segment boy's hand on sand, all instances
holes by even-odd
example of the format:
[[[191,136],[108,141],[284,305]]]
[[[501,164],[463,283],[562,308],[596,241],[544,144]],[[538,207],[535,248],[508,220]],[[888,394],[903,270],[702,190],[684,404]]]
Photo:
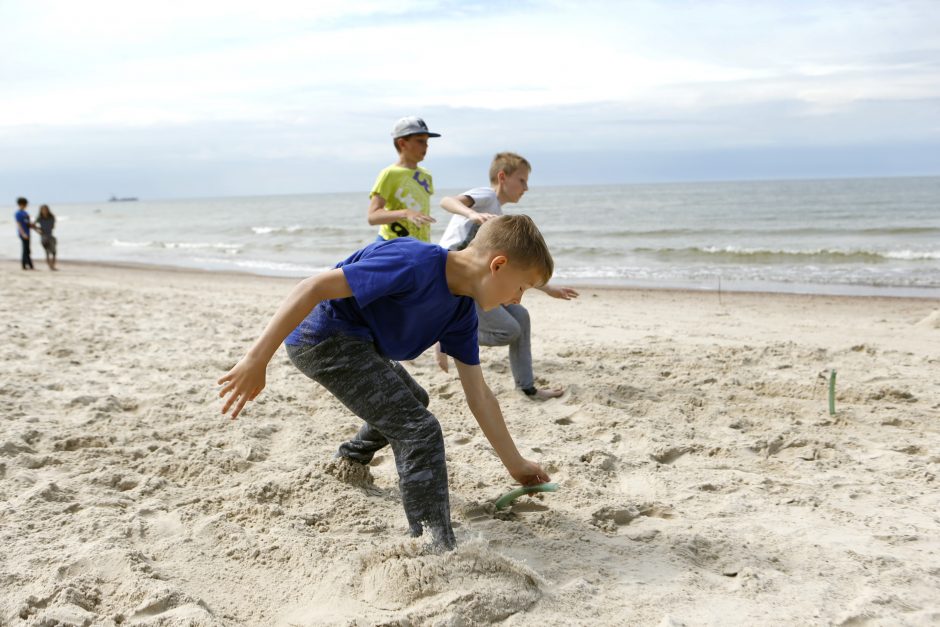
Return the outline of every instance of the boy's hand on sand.
[[[249,400],[253,400],[264,388],[266,383],[266,364],[260,363],[247,356],[241,359],[228,373],[219,379],[217,383],[223,386],[219,393],[219,398],[226,398],[222,408],[222,413],[226,414],[230,408],[234,406],[231,417],[234,421]]]
[[[435,345],[435,355],[437,362],[439,366],[445,373],[449,372],[449,367],[448,358],[447,354],[442,352],[440,342]]]
[[[535,485],[543,483],[549,482],[550,478],[546,472],[537,464],[528,460],[523,459],[518,468],[509,469],[511,476],[523,486]]]
[[[561,299],[568,300],[579,297],[579,293],[572,288],[566,287],[543,286],[543,291],[550,296]]]

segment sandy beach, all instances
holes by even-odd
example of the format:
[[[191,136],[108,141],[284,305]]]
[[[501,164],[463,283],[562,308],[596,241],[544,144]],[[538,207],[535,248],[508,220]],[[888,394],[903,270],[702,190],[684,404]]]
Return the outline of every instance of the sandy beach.
[[[375,459],[368,476],[348,476],[331,461],[335,446],[358,429],[357,419],[278,352],[268,371],[267,389],[236,422],[222,417],[215,382],[244,352],[296,280],[241,275],[64,264],[60,272],[22,272],[14,261],[0,264],[0,625],[689,625],[928,625],[940,620],[940,300],[735,293],[583,289],[581,299],[565,303],[534,292],[523,301],[533,315],[535,364],[540,383],[567,386],[562,398],[537,403],[514,391],[504,348],[482,348],[484,372],[523,454],[541,463],[561,487],[557,493],[521,498],[508,511],[496,512],[492,502],[514,484],[475,424],[455,374],[439,371],[430,352],[406,366],[429,392],[445,433],[457,551],[436,556],[408,537],[390,452]],[[827,376],[836,369],[836,415],[829,415]]]

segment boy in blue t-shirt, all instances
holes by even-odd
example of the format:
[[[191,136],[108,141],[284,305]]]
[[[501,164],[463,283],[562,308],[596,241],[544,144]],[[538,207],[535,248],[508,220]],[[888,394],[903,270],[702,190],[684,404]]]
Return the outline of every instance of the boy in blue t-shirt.
[[[224,413],[232,409],[232,419],[264,389],[266,366],[283,340],[290,360],[304,373],[324,386],[365,422],[356,436],[339,447],[338,456],[367,465],[379,449],[390,444],[394,453],[404,507],[412,536],[420,536],[427,525],[436,546],[449,549],[456,545],[451,523],[443,438],[439,422],[428,410],[429,396],[397,362],[414,358],[439,341],[444,352],[454,358],[469,408],[510,475],[524,486],[549,481],[544,469],[520,455],[507,428],[497,400],[485,382],[479,360],[476,305],[487,311],[506,303],[519,303],[526,289],[546,284],[553,271],[553,260],[538,229],[527,215],[512,215],[487,221],[467,249],[455,252],[409,238],[373,242],[323,274],[306,279],[296,286],[243,358],[219,381]]]
[[[26,198],[22,197],[17,199],[17,204],[19,208],[14,217],[17,224],[17,230],[21,245],[21,264],[23,270],[34,269],[31,258],[30,241],[30,229],[34,226],[30,219],[26,209],[28,202]]]

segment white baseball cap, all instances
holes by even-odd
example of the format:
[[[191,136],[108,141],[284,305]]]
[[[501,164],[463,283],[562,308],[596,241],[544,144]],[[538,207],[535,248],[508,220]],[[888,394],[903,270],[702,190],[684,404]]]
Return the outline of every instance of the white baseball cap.
[[[393,128],[392,135],[395,139],[417,134],[425,134],[431,137],[441,137],[440,133],[434,133],[429,131],[426,123],[420,117],[414,116],[409,116],[400,119],[395,124]]]

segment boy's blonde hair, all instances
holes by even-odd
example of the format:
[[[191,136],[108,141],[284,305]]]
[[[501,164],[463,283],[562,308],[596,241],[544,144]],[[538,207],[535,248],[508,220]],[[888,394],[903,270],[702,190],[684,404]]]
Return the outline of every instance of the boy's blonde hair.
[[[500,217],[485,221],[468,247],[487,252],[497,252],[504,255],[512,262],[524,268],[537,270],[542,276],[542,285],[547,284],[553,274],[554,262],[542,235],[531,218],[525,214],[501,215]]]
[[[489,172],[490,183],[494,184],[497,182],[497,178],[500,171],[504,172],[507,176],[512,174],[524,166],[530,173],[532,169],[530,164],[524,157],[512,152],[502,152],[495,155],[491,164]]]

